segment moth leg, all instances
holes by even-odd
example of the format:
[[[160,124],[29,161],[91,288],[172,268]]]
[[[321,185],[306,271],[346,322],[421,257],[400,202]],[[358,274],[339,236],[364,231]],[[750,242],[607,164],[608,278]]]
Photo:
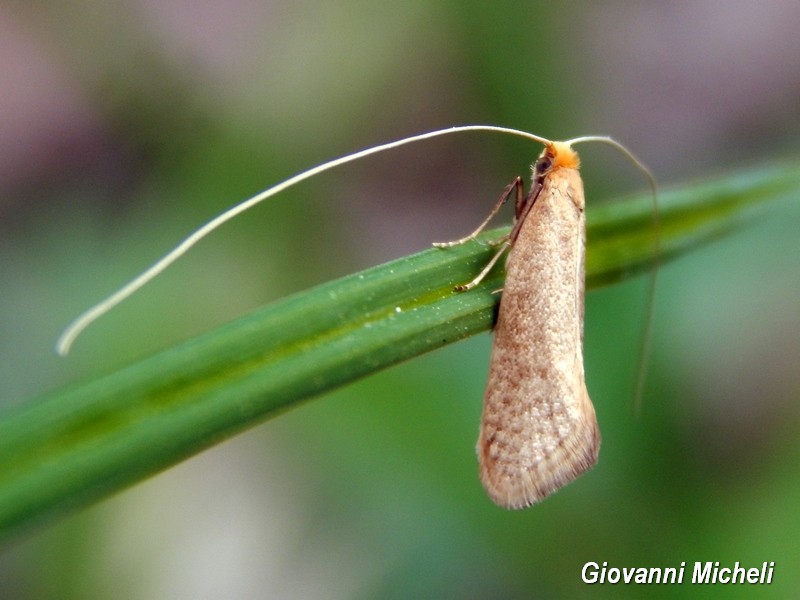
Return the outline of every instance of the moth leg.
[[[447,242],[434,242],[433,246],[441,248],[451,247],[463,244],[476,238],[487,225],[515,190],[516,194],[516,204],[520,205],[520,198],[524,196],[524,184],[521,177],[518,176],[515,180],[505,187],[500,197],[485,220],[481,223],[477,229],[467,236],[458,240]],[[505,236],[501,239],[488,242],[493,246],[505,244],[509,236]],[[491,264],[493,265],[496,261],[496,257]]]
[[[468,283],[455,286],[455,291],[466,291],[475,287],[480,283],[491,270],[503,254],[511,245],[510,239],[506,238],[501,244],[499,249],[491,259],[476,277]]]

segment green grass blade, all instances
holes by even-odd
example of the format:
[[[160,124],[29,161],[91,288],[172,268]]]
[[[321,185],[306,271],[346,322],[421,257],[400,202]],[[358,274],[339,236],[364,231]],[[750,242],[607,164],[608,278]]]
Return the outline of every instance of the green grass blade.
[[[431,249],[297,294],[197,338],[185,342],[108,375],[57,391],[0,416],[0,530],[5,534],[21,525],[90,503],[153,474],[313,396],[386,367],[490,328],[498,295],[491,292],[502,287],[503,271],[498,267],[480,286],[467,293],[454,293],[453,286],[470,280],[494,252],[485,244],[471,243],[451,249]],[[661,199],[661,263],[748,221],[762,204],[800,192],[800,168],[792,164],[759,169],[665,191]],[[653,262],[652,203],[647,196],[589,209],[587,288],[609,283],[645,269]],[[497,238],[504,230],[487,233],[482,239]]]

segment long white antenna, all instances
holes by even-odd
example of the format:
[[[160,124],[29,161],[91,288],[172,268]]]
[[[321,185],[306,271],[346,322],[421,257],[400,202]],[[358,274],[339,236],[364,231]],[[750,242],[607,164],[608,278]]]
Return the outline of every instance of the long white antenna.
[[[652,190],[653,206],[652,220],[654,233],[653,250],[654,254],[650,279],[647,294],[644,329],[642,335],[633,396],[634,410],[637,415],[641,412],[641,402],[652,340],[653,331],[655,295],[661,250],[660,231],[660,218],[657,186],[655,178],[649,169],[627,148],[612,138],[605,136],[583,136],[566,141],[569,145],[586,142],[599,142],[613,146],[627,156],[632,163],[645,175]]]
[[[483,125],[470,125],[447,128],[413,136],[396,141],[372,147],[332,160],[300,173],[238,204],[222,213],[198,229],[186,238],[177,246],[145,271],[108,297],[87,310],[70,323],[57,340],[56,349],[58,354],[65,356],[80,333],[93,322],[124,300],[157,276],[203,238],[220,226],[246,210],[298,183],[330,169],[361,158],[407,144],[453,133],[477,131],[485,131],[516,135],[544,144],[551,143],[550,140],[524,131],[503,127]]]

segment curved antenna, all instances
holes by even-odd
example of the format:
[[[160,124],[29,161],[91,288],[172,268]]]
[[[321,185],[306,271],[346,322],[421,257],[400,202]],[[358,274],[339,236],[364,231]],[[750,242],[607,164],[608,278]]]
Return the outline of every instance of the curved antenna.
[[[657,185],[655,178],[650,170],[627,148],[612,138],[605,136],[583,136],[566,141],[569,145],[587,142],[596,142],[608,144],[623,153],[645,176],[651,188],[653,201],[652,223],[653,227],[653,250],[654,254],[650,281],[648,286],[644,328],[641,339],[639,356],[636,371],[634,391],[634,410],[637,415],[641,413],[641,402],[653,335],[654,309],[655,293],[661,253],[660,224],[660,218]]]
[[[485,125],[466,125],[437,130],[368,148],[321,164],[298,174],[276,185],[271,187],[225,211],[196,230],[150,267],[121,288],[80,315],[69,324],[57,340],[56,350],[59,355],[66,356],[75,340],[85,328],[138,290],[157,276],[189,250],[195,244],[226,222],[254,206],[294,185],[323,172],[355,160],[407,144],[449,134],[464,132],[484,131],[516,135],[544,144],[552,143],[548,139],[517,129]]]

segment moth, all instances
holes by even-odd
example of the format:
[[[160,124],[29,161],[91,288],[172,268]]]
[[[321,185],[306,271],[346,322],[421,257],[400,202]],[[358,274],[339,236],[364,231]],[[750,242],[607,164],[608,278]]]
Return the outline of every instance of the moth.
[[[512,195],[515,203],[514,225],[507,237],[498,241],[499,250],[473,281],[456,288],[463,292],[476,286],[508,249],[506,282],[502,292],[477,448],[480,478],[491,499],[504,508],[519,509],[540,501],[590,468],[597,462],[600,438],[596,415],[584,382],[583,349],[585,244],[585,203],[578,156],[571,146],[585,142],[601,142],[618,148],[647,176],[654,194],[654,222],[657,226],[656,183],[647,168],[619,143],[605,136],[583,136],[559,143],[521,130],[487,125],[467,125],[433,131],[361,150],[308,169],[230,208],[196,230],[152,266],[71,322],[57,340],[56,351],[65,356],[78,336],[89,325],[152,280],[208,234],[241,213],[292,186],[334,167],[403,145],[453,133],[481,131],[516,135],[543,144],[545,149],[533,166],[532,187],[526,195],[521,177],[509,184],[488,216],[475,232],[460,240],[435,245],[445,247],[471,242]],[[658,234],[656,226],[655,253],[658,257]],[[656,280],[652,277],[651,298]]]
[[[577,154],[568,143],[550,142],[533,165],[532,187],[526,196],[521,177],[507,186],[489,216],[473,234],[456,241],[437,245],[443,247],[464,243],[475,238],[512,194],[515,199],[514,225],[490,263],[472,282],[459,287],[462,291],[476,286],[505,251],[509,249],[505,280],[497,318],[477,448],[480,478],[490,498],[504,508],[521,509],[541,500],[592,467],[597,461],[601,438],[595,412],[585,384],[583,360],[585,253],[585,201]]]

